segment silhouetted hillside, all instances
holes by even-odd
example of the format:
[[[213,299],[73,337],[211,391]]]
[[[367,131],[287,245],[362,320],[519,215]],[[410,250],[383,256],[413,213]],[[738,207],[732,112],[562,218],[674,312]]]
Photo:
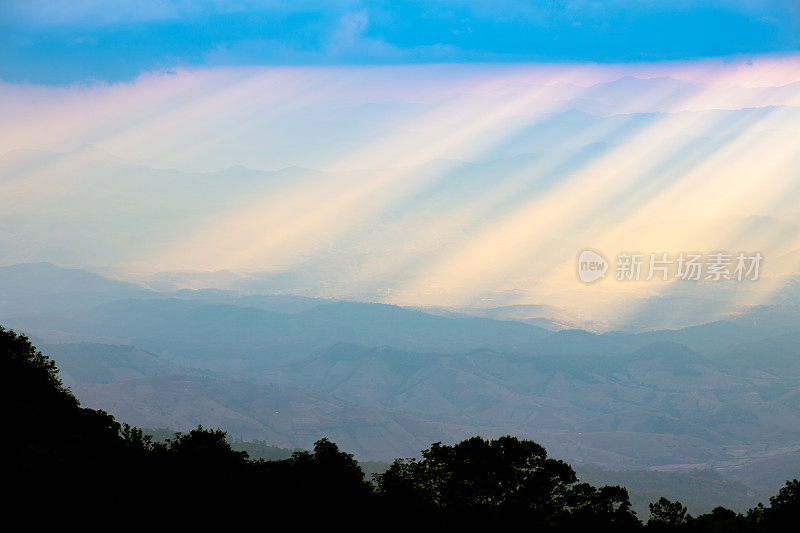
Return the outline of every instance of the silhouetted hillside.
[[[187,509],[202,509],[204,521],[263,516],[266,504],[271,520],[294,518],[306,523],[349,524],[356,515],[362,524],[391,515],[395,526],[416,527],[438,525],[511,525],[552,530],[626,531],[642,527],[631,508],[628,492],[621,486],[596,487],[580,482],[569,464],[549,457],[545,449],[535,442],[506,436],[491,441],[476,436],[452,446],[434,443],[416,459],[397,459],[370,484],[356,460],[325,438],[316,441],[313,452],[294,451],[290,457],[277,460],[250,460],[247,452],[232,448],[221,430],[194,429],[158,443],[139,429],[120,424],[105,412],[84,408],[61,382],[55,364],[31,345],[27,338],[0,328],[0,414],[10,432],[1,445],[4,481],[16,490],[4,501],[7,515],[24,515],[45,504],[51,513],[79,513],[84,523],[133,512],[140,516],[177,517]],[[684,506],[663,497],[650,505],[649,530],[680,529],[698,531],[789,531],[800,517],[800,481],[787,483],[766,507],[760,505],[742,515],[720,507],[693,519]],[[260,456],[283,452],[262,442],[248,445]]]

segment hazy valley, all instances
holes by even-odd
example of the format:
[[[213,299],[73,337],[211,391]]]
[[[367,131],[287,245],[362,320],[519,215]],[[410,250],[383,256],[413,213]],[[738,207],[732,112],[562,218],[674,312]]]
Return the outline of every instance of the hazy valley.
[[[800,373],[794,363],[799,355],[798,307],[758,307],[733,319],[676,330],[595,333],[572,329],[554,331],[517,320],[498,320],[451,312],[445,316],[387,305],[217,291],[159,292],[77,270],[66,270],[43,263],[0,268],[0,317],[4,325],[29,333],[62,369],[62,377],[86,406],[105,409],[123,421],[142,426],[186,430],[198,425],[224,428],[234,438],[257,439],[286,448],[309,448],[319,436],[327,436],[366,461],[414,455],[432,441],[454,442],[474,434],[490,437],[508,434],[531,438],[595,476],[604,470],[661,472],[672,477],[640,479],[639,494],[655,479],[661,493],[665,484],[721,489],[730,505],[743,508],[795,475],[800,465]],[[776,312],[786,319],[783,324],[768,320]]]

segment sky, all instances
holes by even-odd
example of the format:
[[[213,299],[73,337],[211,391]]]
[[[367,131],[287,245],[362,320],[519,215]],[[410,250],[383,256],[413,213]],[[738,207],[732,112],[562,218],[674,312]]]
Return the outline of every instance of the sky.
[[[796,51],[797,13],[792,2],[620,2],[373,2],[117,2],[2,2],[0,17],[0,264],[40,261],[91,269],[146,283],[169,277],[179,287],[220,286],[425,306],[549,305],[571,319],[616,328],[655,302],[692,301],[681,317],[687,324],[747,305],[796,302],[800,254],[800,56]],[[576,276],[576,256],[588,248],[613,261],[620,253],[761,252],[766,258],[761,280],[748,283],[626,282],[608,277],[587,286]]]
[[[360,65],[457,62],[591,62],[610,63],[654,61],[792,53],[800,46],[800,5],[794,0],[662,0],[418,1],[281,0],[277,1],[222,0],[3,0],[0,4],[0,80],[50,84],[130,80],[143,73],[173,68],[256,65]]]

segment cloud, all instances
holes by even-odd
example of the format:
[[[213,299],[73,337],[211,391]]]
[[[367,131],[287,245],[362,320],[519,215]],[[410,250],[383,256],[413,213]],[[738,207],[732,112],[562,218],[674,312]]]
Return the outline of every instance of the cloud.
[[[582,306],[598,316],[637,292],[658,293],[659,287],[598,282],[596,294],[575,288],[575,253],[590,246],[612,257],[621,250],[636,249],[646,253],[725,249],[763,252],[769,259],[800,249],[800,235],[769,225],[756,232],[741,217],[765,214],[799,224],[796,135],[800,132],[800,59],[759,57],[748,63],[715,61],[626,65],[554,64],[265,67],[194,69],[143,76],[132,82],[59,88],[0,83],[0,107],[7,110],[0,132],[0,146],[13,151],[0,157],[0,208],[7,231],[0,235],[0,263],[27,257],[45,259],[57,249],[70,248],[85,264],[150,270],[185,269],[290,272],[301,290],[345,297],[386,297],[401,303],[474,303],[491,294],[516,294],[522,304],[545,300],[567,307]],[[349,20],[354,46],[366,36],[371,21]],[[762,302],[780,287],[766,282],[748,296]]]
[[[367,10],[346,13],[339,20],[337,25],[327,38],[325,52],[335,57],[340,56],[352,57],[385,58],[396,59],[403,56],[400,49],[387,43],[381,39],[366,36],[369,23],[369,14]]]
[[[543,2],[504,1],[500,2],[427,0],[420,2],[290,0],[257,1],[119,0],[113,3],[94,0],[30,2],[11,0],[0,3],[0,45],[4,52],[0,78],[43,83],[69,83],[91,79],[112,81],[133,78],[142,72],[185,66],[226,65],[426,63],[430,62],[571,61],[616,62],[733,57],[749,54],[791,52],[800,49],[797,2],[775,0],[760,2],[712,0],[708,2],[620,0],[605,2],[578,0]],[[68,49],[79,40],[94,43],[80,54]]]

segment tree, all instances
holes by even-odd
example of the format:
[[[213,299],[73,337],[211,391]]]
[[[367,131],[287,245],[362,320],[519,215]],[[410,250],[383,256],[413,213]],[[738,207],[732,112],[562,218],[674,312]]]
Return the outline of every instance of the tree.
[[[292,472],[293,478],[291,485],[298,497],[312,499],[328,508],[357,507],[366,503],[372,496],[373,486],[365,478],[364,473],[352,454],[341,451],[336,444],[325,437],[315,442],[313,453],[305,451],[296,452],[286,461]]]
[[[724,507],[718,506],[709,513],[698,516],[690,520],[691,530],[699,532],[730,533],[754,531],[755,521],[751,520],[749,516],[747,518],[742,515]]]
[[[105,411],[82,408],[72,392],[60,381],[55,363],[35,348],[26,337],[0,327],[0,418],[5,426],[7,437],[0,440],[0,470],[7,485],[14,487],[13,494],[4,501],[10,508],[20,511],[47,500],[51,507],[71,508],[83,499],[105,504],[118,503],[124,506],[131,491],[137,490],[136,484],[145,484],[141,474],[141,444],[131,432],[124,438],[121,425]]]
[[[766,529],[772,531],[796,531],[798,522],[800,519],[800,481],[794,479],[786,482],[776,495],[770,498],[770,506],[764,509],[761,514],[762,522]]]
[[[587,483],[579,483],[572,488],[568,503],[570,510],[568,522],[574,529],[593,530],[622,530],[635,528],[641,525],[632,510],[627,490],[623,487],[617,486],[603,486],[598,489]]]
[[[380,497],[394,506],[424,514],[457,517],[464,520],[503,519],[555,526],[562,523],[600,517],[601,522],[613,521],[624,516],[635,521],[626,492],[618,487],[605,487],[599,490],[584,484],[576,485],[577,479],[571,467],[562,461],[550,458],[542,446],[532,441],[506,436],[490,441],[476,436],[452,446],[436,443],[422,453],[422,460],[406,459],[396,460],[385,473],[376,476]]]
[[[678,501],[673,502],[662,496],[658,501],[649,504],[650,516],[647,524],[649,527],[664,528],[676,528],[686,525],[688,521],[691,517],[687,515],[687,508]]]

